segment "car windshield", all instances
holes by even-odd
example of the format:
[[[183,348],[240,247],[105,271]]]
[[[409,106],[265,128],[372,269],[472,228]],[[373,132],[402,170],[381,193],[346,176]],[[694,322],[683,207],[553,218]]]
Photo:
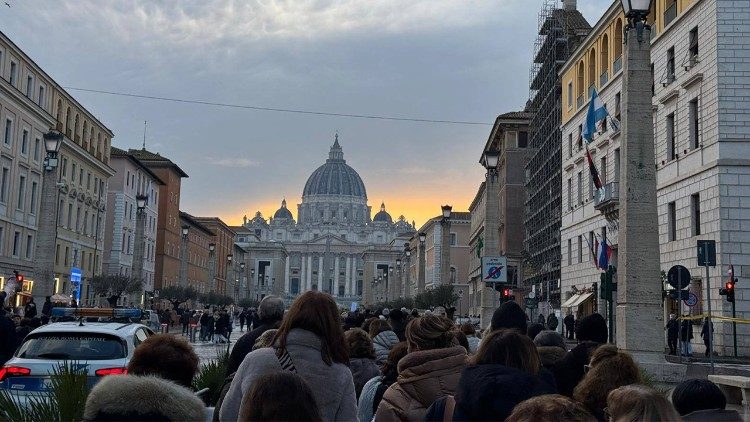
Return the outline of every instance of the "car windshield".
[[[50,359],[57,360],[61,359],[84,360],[108,360],[126,357],[127,353],[125,342],[118,337],[99,333],[73,333],[63,332],[61,333],[41,333],[29,336],[16,353],[16,357],[30,359]]]

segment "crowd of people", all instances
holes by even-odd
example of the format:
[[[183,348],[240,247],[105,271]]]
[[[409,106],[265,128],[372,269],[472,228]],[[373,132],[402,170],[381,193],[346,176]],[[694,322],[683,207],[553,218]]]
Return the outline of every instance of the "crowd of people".
[[[279,420],[402,421],[500,420],[515,421],[561,421],[742,420],[737,412],[726,409],[726,398],[716,385],[705,379],[688,379],[666,394],[645,385],[642,371],[630,355],[607,342],[607,326],[601,315],[593,314],[576,321],[574,348],[564,337],[541,322],[529,323],[523,309],[514,302],[503,303],[494,313],[490,326],[480,333],[470,324],[457,325],[440,311],[422,314],[401,309],[342,313],[330,295],[312,291],[301,294],[286,311],[283,301],[275,296],[265,297],[249,320],[248,331],[238,339],[230,354],[225,383],[215,409],[207,408],[190,386],[200,364],[192,346],[182,337],[163,333],[151,336],[136,348],[126,375],[107,376],[93,388],[85,405],[84,420],[180,420],[255,421]]]

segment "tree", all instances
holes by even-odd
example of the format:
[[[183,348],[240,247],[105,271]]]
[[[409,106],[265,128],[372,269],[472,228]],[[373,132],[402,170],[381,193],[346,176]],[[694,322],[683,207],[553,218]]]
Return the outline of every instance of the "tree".
[[[135,293],[141,291],[143,287],[143,279],[116,274],[114,275],[99,275],[92,277],[90,284],[94,294],[98,295],[105,296],[110,306],[114,307],[119,299],[123,295]]]
[[[218,294],[214,292],[208,292],[210,293],[200,295],[199,300],[205,305],[226,306],[231,304],[235,301],[231,297],[224,295]]]
[[[378,307],[397,308],[399,309],[403,307],[410,308],[415,306],[422,309],[428,309],[440,306],[444,307],[449,312],[458,299],[458,295],[454,293],[454,286],[449,284],[440,285],[430,290],[425,291],[416,295],[413,299],[409,298],[398,298],[392,301],[378,304]]]
[[[175,310],[179,309],[179,305],[189,300],[195,300],[198,296],[198,292],[193,288],[189,286],[185,287],[176,285],[172,285],[162,289],[160,292],[160,299],[165,299],[171,302]]]

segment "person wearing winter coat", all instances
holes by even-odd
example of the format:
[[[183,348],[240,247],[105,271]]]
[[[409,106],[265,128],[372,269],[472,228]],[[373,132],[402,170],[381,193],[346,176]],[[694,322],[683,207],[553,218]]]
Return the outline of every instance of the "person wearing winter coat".
[[[356,327],[345,332],[345,338],[347,345],[350,360],[349,364],[353,377],[357,399],[358,399],[365,383],[371,379],[380,375],[380,371],[375,361],[375,351],[369,335],[363,330]]]
[[[250,330],[250,321],[252,317],[248,320],[248,332],[242,335],[235,343],[230,354],[227,367],[227,376],[233,373],[237,370],[247,354],[251,352],[256,341],[263,333],[269,330],[278,328],[284,315],[284,304],[282,299],[274,295],[264,296],[259,305],[257,313],[257,318],[252,330]]]
[[[688,319],[683,319],[680,324],[680,351],[682,356],[692,357],[692,346],[691,341],[694,337],[693,334],[692,321]]]
[[[454,393],[467,359],[466,349],[456,344],[453,322],[446,318],[433,315],[425,315],[409,322],[406,329],[406,335],[409,354],[398,363],[398,380],[387,389],[376,411],[375,421],[419,421],[423,420],[428,408],[437,398]]]
[[[537,349],[542,367],[550,371],[552,371],[556,363],[564,358],[567,352],[564,338],[557,332],[549,330],[545,330],[536,335],[533,341]]]
[[[588,365],[592,354],[600,345],[599,343],[588,341],[579,344],[566,354],[553,365],[552,371],[559,394],[569,397],[573,397],[573,390],[585,375],[585,366]]]
[[[398,374],[398,364],[408,351],[408,347],[406,342],[398,342],[391,350],[386,361],[381,368],[382,376],[374,377],[365,384],[359,397],[358,406],[358,415],[359,421],[371,421],[384,394],[388,387],[396,381]]]
[[[348,366],[349,360],[340,318],[336,304],[330,295],[316,291],[307,291],[293,302],[276,335],[274,347],[257,349],[246,356],[235,374],[221,407],[216,409],[220,422],[237,421],[242,398],[250,391],[257,380],[264,375],[282,371],[289,371],[297,374],[307,382],[314,394],[323,419],[327,421],[352,421],[357,419],[357,402],[352,374]]]
[[[713,322],[710,321],[708,317],[705,317],[701,331],[701,337],[704,343],[705,347],[705,357],[709,357],[712,352],[711,337],[711,333],[715,332],[713,326]]]
[[[494,331],[484,339],[472,361],[462,374],[454,397],[443,397],[430,408],[425,421],[462,420],[505,420],[512,412],[514,407],[532,397],[557,393],[555,387],[539,375],[542,367],[534,344],[527,336],[514,329],[503,329]],[[452,414],[447,414],[451,407],[455,408]],[[452,401],[455,406],[447,406]]]
[[[144,421],[206,421],[205,405],[192,391],[173,382],[153,376],[118,375],[103,377],[94,387],[88,395],[84,408],[83,421],[123,421],[127,420]]]
[[[618,350],[615,345],[602,345],[594,351],[589,364],[589,368],[584,377],[574,389],[573,399],[584,405],[592,414],[600,420],[606,420],[607,399],[610,392],[620,387],[631,384],[636,384],[642,381],[640,369],[629,353]],[[639,419],[623,419],[627,420],[641,420]]]
[[[376,355],[376,359],[377,365],[382,366],[386,360],[391,349],[400,341],[396,333],[392,331],[389,323],[384,320],[376,319],[369,324],[369,335],[372,340]]]

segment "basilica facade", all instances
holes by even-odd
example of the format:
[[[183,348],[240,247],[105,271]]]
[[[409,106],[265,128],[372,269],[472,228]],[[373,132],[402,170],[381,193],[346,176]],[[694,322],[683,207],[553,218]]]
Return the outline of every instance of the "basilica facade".
[[[242,226],[233,228],[237,234],[236,243],[245,250],[245,266],[243,277],[239,277],[244,296],[259,300],[267,294],[279,295],[288,302],[307,290],[319,290],[332,294],[339,304],[348,308],[353,301],[365,306],[386,299],[378,292],[389,292],[393,295],[407,294],[410,290],[406,267],[405,245],[415,233],[414,225],[401,216],[394,221],[383,203],[373,217],[368,200],[365,185],[358,173],[346,163],[337,135],[327,160],[311,174],[303,188],[301,203],[296,206],[296,219],[284,198],[272,217],[266,218],[258,211],[251,219],[244,217]]]

